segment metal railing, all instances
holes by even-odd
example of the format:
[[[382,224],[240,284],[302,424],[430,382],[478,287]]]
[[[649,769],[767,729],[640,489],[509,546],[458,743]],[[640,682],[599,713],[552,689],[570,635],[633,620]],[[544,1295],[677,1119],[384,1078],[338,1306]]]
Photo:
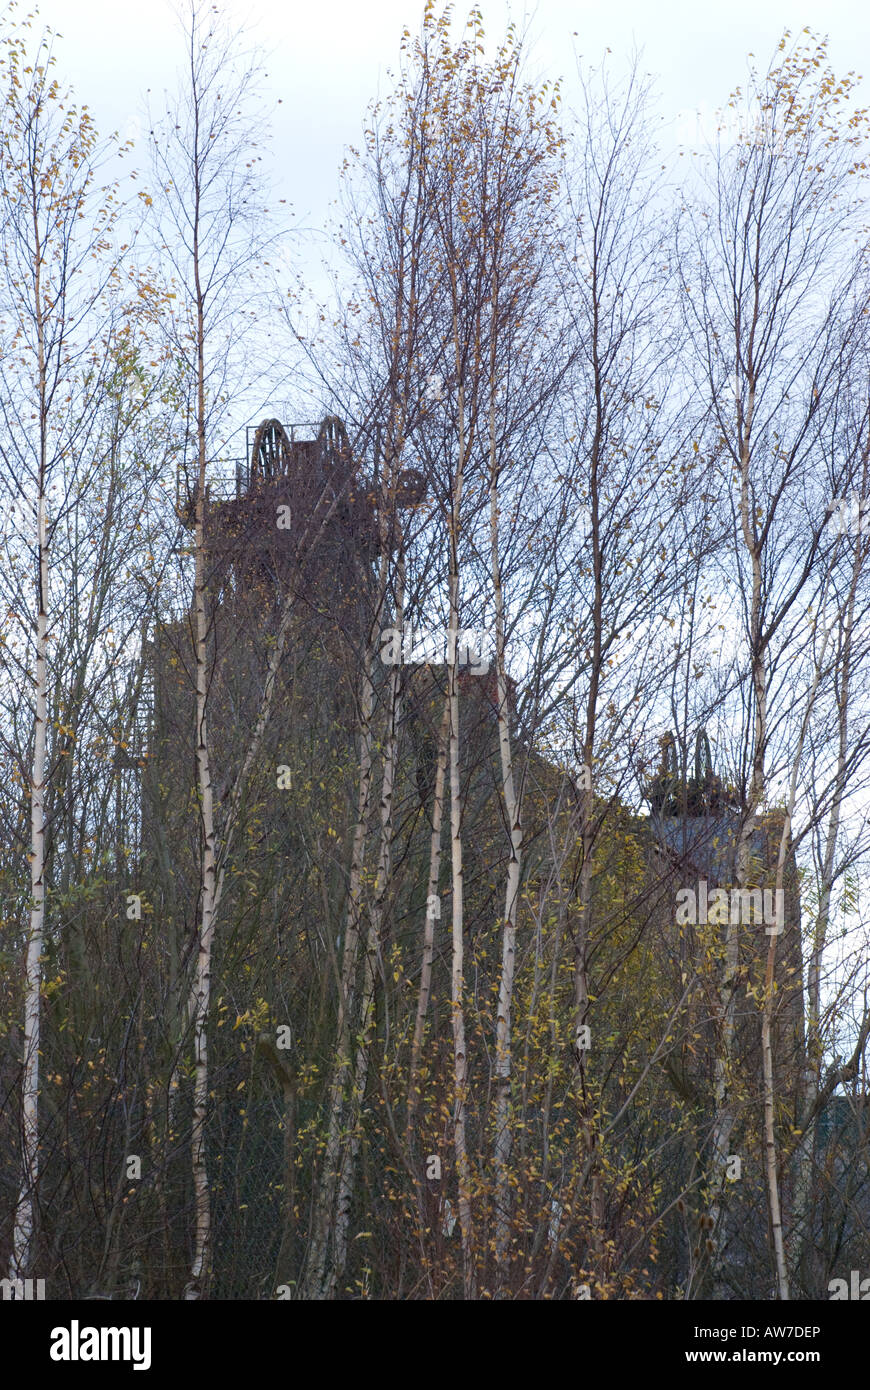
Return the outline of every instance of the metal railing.
[[[216,474],[208,472],[206,484],[206,497],[208,501],[230,501],[241,497],[247,492],[250,481],[250,466],[247,459],[237,458],[217,461],[218,466],[228,471]],[[196,482],[190,480],[187,468],[180,461],[176,468],[176,511],[181,518],[191,517],[196,505],[197,487]]]
[[[301,422],[282,426],[292,445],[298,442],[313,442],[319,435],[322,422]],[[253,441],[260,424],[246,426],[246,453],[249,471]],[[303,436],[302,431],[306,432]]]
[[[247,494],[251,484],[253,444],[259,425],[247,425],[246,430],[246,456],[214,460],[207,465],[206,497],[209,502],[217,502],[237,500]],[[196,504],[196,482],[191,482],[188,471],[183,462],[178,462],[176,469],[176,512],[183,517],[191,516]],[[292,446],[297,443],[313,442],[319,437],[321,422],[300,422],[282,426]],[[216,467],[219,471],[215,472],[209,471]]]

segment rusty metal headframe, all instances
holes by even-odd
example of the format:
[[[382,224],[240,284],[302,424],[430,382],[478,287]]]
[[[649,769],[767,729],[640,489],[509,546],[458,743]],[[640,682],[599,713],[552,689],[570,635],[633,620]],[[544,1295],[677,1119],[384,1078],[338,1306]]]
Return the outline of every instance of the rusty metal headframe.
[[[211,476],[206,485],[206,510],[220,509],[222,528],[226,529],[233,504],[248,506],[254,499],[286,484],[304,514],[306,507],[317,510],[339,503],[341,524],[349,527],[363,547],[373,541],[377,532],[376,514],[385,509],[391,516],[388,543],[394,543],[395,511],[419,505],[427,495],[426,477],[413,467],[399,471],[390,490],[372,486],[363,476],[357,476],[347,429],[341,418],[329,414],[318,424],[284,426],[278,418],[267,418],[248,432],[248,458],[225,461],[233,467],[232,475]],[[196,503],[196,486],[191,487],[185,468],[179,464],[176,482],[176,510],[186,526],[193,526]]]
[[[262,421],[256,430],[251,448],[249,482],[252,489],[261,481],[270,482],[287,475],[291,465],[291,442],[281,422],[275,418]]]

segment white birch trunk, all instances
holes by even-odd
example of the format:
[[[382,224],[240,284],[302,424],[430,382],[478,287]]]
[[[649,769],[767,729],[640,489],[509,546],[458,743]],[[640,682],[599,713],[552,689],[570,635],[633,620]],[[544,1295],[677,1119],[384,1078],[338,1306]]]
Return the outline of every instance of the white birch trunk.
[[[778,1178],[775,1130],[775,1081],[773,1068],[772,1043],[776,949],[778,929],[770,933],[766,970],[761,1032],[763,1084],[765,1173],[767,1185],[778,1294],[782,1302],[790,1299]],[[808,697],[792,766],[788,799],[781,835],[777,861],[775,887],[778,901],[784,901],[784,878],[786,858],[791,840],[791,830],[797,791],[797,781],[806,735],[819,686],[828,639],[826,631],[815,669],[814,678]],[[800,922],[788,924],[776,922],[776,928],[791,926],[791,930],[800,931]]]
[[[506,882],[502,948],[502,961],[496,1024],[496,1129],[494,1147],[496,1243],[496,1266],[499,1289],[505,1280],[510,1229],[511,1081],[511,1018],[515,962],[517,913],[522,864],[522,832],[519,803],[515,790],[506,669],[504,600],[499,556],[498,489],[495,455],[495,420],[490,408],[490,506],[491,562],[495,606],[496,666],[498,710],[497,714],[503,797],[510,833],[511,851]]]
[[[203,845],[201,876],[201,920],[196,971],[190,1003],[194,1026],[194,1051],[195,1073],[193,1102],[192,1161],[195,1204],[195,1247],[190,1279],[185,1295],[189,1300],[199,1298],[207,1289],[211,1260],[211,1208],[205,1145],[205,1128],[209,1085],[207,1024],[210,1002],[211,960],[217,901],[217,876],[213,792],[207,725],[207,661],[206,558],[204,529],[205,487],[204,438],[201,447],[196,523],[195,564],[196,759]]]
[[[325,1280],[329,1240],[332,1227],[336,1193],[340,1172],[341,1127],[344,1111],[346,1089],[352,1073],[351,1034],[360,939],[362,880],[371,795],[373,751],[372,724],[374,697],[372,678],[372,641],[367,646],[362,677],[358,807],[352,848],[346,925],[336,1029],[336,1062],[329,1093],[327,1140],[313,1221],[313,1230],[305,1286],[305,1297],[311,1299],[326,1298]]]
[[[472,1262],[473,1238],[471,1194],[471,1177],[466,1138],[467,1056],[464,1009],[464,910],[461,779],[460,766],[460,703],[458,677],[458,636],[460,620],[459,580],[459,537],[466,448],[463,386],[458,389],[458,461],[452,496],[449,539],[449,627],[451,638],[448,644],[448,755],[450,787],[452,922],[451,1002],[454,1049],[454,1149],[457,1173],[459,1217],[462,1243],[464,1292],[467,1299],[473,1296],[474,1282]],[[457,373],[461,382],[462,369],[456,320],[458,297],[454,271],[451,267]]]
[[[764,797],[764,771],[767,729],[767,690],[764,654],[760,646],[762,587],[761,556],[752,531],[749,494],[750,440],[755,402],[754,384],[750,382],[747,411],[741,443],[741,483],[740,514],[743,539],[751,563],[750,638],[755,716],[752,777],[748,801],[737,848],[735,874],[740,891],[746,887],[757,812]],[[718,999],[718,1035],[714,1071],[714,1116],[712,1146],[713,1197],[710,1206],[714,1247],[712,1270],[714,1295],[722,1280],[722,1232],[727,1162],[735,1116],[731,1095],[737,983],[739,966],[739,924],[733,921],[729,912],[725,933],[725,958]]]
[[[419,1100],[418,1078],[424,1031],[431,991],[432,964],[434,955],[435,925],[437,918],[435,903],[440,907],[438,891],[442,853],[442,832],[449,724],[449,705],[446,701],[439,735],[430,845],[430,855],[420,981],[409,1071],[406,1134],[409,1154],[412,1148],[412,1131]]]
[[[48,561],[45,497],[40,489],[37,512],[38,542],[38,578],[36,642],[34,749],[30,780],[31,814],[30,875],[31,891],[26,963],[23,1071],[22,1088],[21,1183],[15,1214],[10,1269],[10,1278],[29,1278],[34,1249],[36,1193],[39,1171],[39,1088],[40,1008],[45,917],[45,804],[47,717],[47,629]]]
[[[777,1159],[774,1123],[774,1105],[775,1097],[771,1040],[772,1024],[774,969],[776,949],[776,934],[770,937],[765,986],[765,1001],[762,1014],[762,1053],[764,1096],[764,1136],[765,1166],[779,1299],[786,1302],[789,1298],[789,1291],[783,1240],[783,1232],[777,1169]]]
[[[464,932],[462,810],[460,768],[460,704],[458,682],[457,645],[454,640],[448,670],[449,725],[448,741],[451,797],[450,806],[452,903],[452,943],[451,996],[454,1048],[454,1146],[458,1185],[458,1206],[462,1241],[465,1293],[470,1298],[472,1286],[472,1217],[470,1191],[470,1170],[466,1140],[467,1057],[464,1010]],[[459,630],[458,574],[450,574],[450,626],[453,633]]]
[[[362,1133],[360,1114],[367,1086],[375,1001],[376,980],[382,935],[385,897],[390,881],[392,862],[394,792],[398,753],[398,726],[400,718],[400,664],[395,664],[391,671],[389,685],[388,723],[380,807],[380,845],[373,900],[367,930],[360,1029],[348,1128],[338,1187],[334,1242],[334,1253],[328,1288],[328,1295],[334,1294],[337,1282],[344,1274],[347,1252],[347,1239],[354,1188],[356,1165]],[[400,559],[397,599],[396,626],[402,632],[404,617],[404,581],[403,564]]]

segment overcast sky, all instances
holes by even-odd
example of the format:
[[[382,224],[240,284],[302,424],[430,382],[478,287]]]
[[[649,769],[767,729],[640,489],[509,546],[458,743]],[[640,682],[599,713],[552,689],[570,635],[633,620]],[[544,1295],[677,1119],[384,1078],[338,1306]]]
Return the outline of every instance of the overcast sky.
[[[786,26],[796,33],[806,25],[830,36],[832,60],[837,71],[870,69],[870,6],[863,0],[725,0],[714,7],[694,0],[539,0],[536,6],[497,0],[481,0],[487,29],[494,38],[502,33],[508,16],[531,21],[533,68],[543,76],[563,76],[569,100],[576,52],[596,64],[608,46],[619,67],[635,45],[643,51],[644,67],[658,78],[661,113],[684,140],[692,141],[696,110],[707,118],[744,79],[748,51],[766,62]],[[321,226],[337,185],[336,173],[345,144],[357,141],[367,101],[388,87],[387,70],[396,60],[403,26],[416,30],[423,8],[420,0],[227,0],[221,7],[240,22],[250,22],[253,33],[269,54],[269,95],[283,99],[275,114],[274,135],[282,176],[280,195],[291,199],[298,217],[307,225]],[[178,29],[171,4],[160,0],[35,0],[41,19],[64,36],[57,46],[58,68],[90,106],[100,129],[134,134],[142,94],[149,86],[155,95],[173,84],[179,57]]]
[[[786,27],[796,36],[805,26],[830,37],[830,56],[836,72],[868,70],[860,95],[870,107],[870,6],[857,0],[727,0],[713,8],[693,0],[537,0],[480,0],[489,41],[499,41],[510,18],[527,27],[530,75],[563,79],[563,94],[569,107],[576,87],[577,56],[596,66],[609,48],[614,72],[626,70],[633,50],[640,50],[642,67],[655,77],[664,145],[698,146],[715,131],[715,111],[745,79],[749,52],[765,67]],[[339,188],[338,171],[346,145],[359,144],[367,103],[390,90],[389,68],[396,66],[403,27],[418,32],[424,0],[223,0],[221,7],[236,25],[245,25],[267,56],[267,79],[260,94],[273,113],[274,198],[292,205],[292,224],[311,233],[286,240],[280,259],[318,301],[330,293],[321,265],[328,246],[322,232]],[[174,89],[184,50],[174,4],[167,0],[32,0],[41,21],[62,36],[55,43],[57,74],[91,109],[99,130],[135,139],[143,127],[145,91],[157,116],[163,91]],[[276,413],[298,409],[276,379],[270,388]],[[285,366],[299,399],[308,399],[301,374],[287,362]],[[135,164],[148,176],[148,152],[143,139]],[[468,5],[459,3],[453,10],[464,21]],[[238,429],[243,427],[246,406],[240,410]]]

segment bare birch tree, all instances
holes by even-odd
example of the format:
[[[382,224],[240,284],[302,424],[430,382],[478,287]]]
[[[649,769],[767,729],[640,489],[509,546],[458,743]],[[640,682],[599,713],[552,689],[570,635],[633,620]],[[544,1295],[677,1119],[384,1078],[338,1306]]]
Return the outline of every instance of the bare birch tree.
[[[33,45],[24,29],[7,37],[3,59],[4,114],[0,168],[4,214],[2,318],[5,343],[2,378],[4,496],[20,524],[20,541],[12,566],[6,600],[30,629],[4,648],[27,688],[29,763],[24,779],[29,803],[30,838],[21,1103],[21,1176],[13,1239],[11,1278],[24,1277],[31,1269],[37,1233],[40,1127],[41,990],[48,933],[60,925],[46,922],[46,828],[51,779],[60,779],[64,732],[60,708],[49,709],[50,690],[59,688],[50,653],[58,616],[52,609],[62,590],[62,578],[52,574],[53,540],[75,508],[113,359],[112,299],[120,284],[119,255],[114,244],[119,206],[117,186],[98,187],[96,180],[108,147],[100,144],[86,108],[78,108],[54,76],[50,33]],[[49,734],[52,722],[61,738]]]
[[[232,837],[234,812],[261,735],[269,704],[266,699],[232,798],[222,853],[216,824],[213,756],[208,723],[210,614],[209,609],[209,557],[205,527],[207,467],[219,449],[230,381],[238,388],[244,380],[238,331],[243,298],[250,302],[252,274],[265,247],[268,230],[257,168],[263,121],[249,114],[249,94],[258,68],[256,59],[245,55],[242,36],[229,30],[213,8],[190,0],[184,16],[186,59],[178,102],[151,138],[155,171],[162,188],[157,214],[160,249],[176,281],[178,300],[170,325],[174,349],[188,370],[191,396],[190,427],[195,473],[193,616],[197,786],[202,848],[197,957],[189,1004],[194,1033],[195,1072],[192,1165],[195,1196],[195,1248],[187,1297],[198,1298],[208,1290],[212,1255],[211,1206],[206,1148],[206,1126],[209,1090],[208,1037],[213,944],[227,844]],[[276,670],[271,673],[270,694],[282,653],[276,644]]]
[[[746,112],[737,142],[722,139],[712,157],[711,205],[696,221],[701,280],[697,292],[686,275],[684,302],[713,419],[711,449],[720,450],[729,473],[722,478],[733,499],[734,532],[740,570],[752,728],[745,733],[748,762],[735,854],[734,878],[741,892],[748,887],[761,810],[770,793],[772,701],[789,701],[786,667],[792,630],[790,614],[816,587],[824,516],[813,517],[800,549],[790,524],[827,416],[835,406],[842,377],[838,324],[849,299],[855,264],[843,261],[843,225],[851,217],[856,135],[831,139],[837,120],[829,73],[820,78],[816,71],[825,51],[797,44],[763,76],[755,75],[744,106],[736,95],[731,106]],[[719,1233],[712,1280],[721,1294],[724,1278],[722,1220],[726,1162],[737,1117],[733,1093],[733,1056],[741,926],[732,918],[726,926],[718,1008],[719,1042],[715,1070],[711,1217]],[[781,1247],[775,1252],[781,1297],[788,1297]]]

